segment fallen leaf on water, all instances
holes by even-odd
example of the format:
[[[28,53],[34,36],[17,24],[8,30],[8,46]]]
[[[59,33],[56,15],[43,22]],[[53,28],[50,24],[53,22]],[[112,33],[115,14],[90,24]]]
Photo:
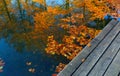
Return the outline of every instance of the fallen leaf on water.
[[[30,68],[28,71],[32,73],[36,72],[35,71],[35,69],[34,68]]]
[[[3,72],[3,69],[2,71],[3,67],[4,66],[0,66],[0,72]]]
[[[52,76],[57,76],[57,74],[52,74]]]
[[[26,62],[26,65],[30,66],[32,63],[33,62]]]
[[[0,70],[4,69],[3,68],[3,66],[0,66]]]

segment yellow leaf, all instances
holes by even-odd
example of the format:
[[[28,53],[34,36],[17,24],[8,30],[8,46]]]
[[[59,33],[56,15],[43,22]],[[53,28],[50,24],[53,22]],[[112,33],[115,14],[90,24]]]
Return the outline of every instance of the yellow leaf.
[[[89,47],[91,47],[91,44],[89,43],[86,45]]]

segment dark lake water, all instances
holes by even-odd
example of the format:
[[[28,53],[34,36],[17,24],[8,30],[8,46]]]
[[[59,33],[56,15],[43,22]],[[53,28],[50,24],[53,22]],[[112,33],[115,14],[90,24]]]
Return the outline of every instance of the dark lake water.
[[[5,64],[5,65],[3,69],[4,70],[1,74],[0,72],[0,76],[51,76],[54,72],[55,74],[54,70],[55,72],[55,68],[59,63],[60,62],[65,60],[60,57],[55,57],[54,55],[54,57],[47,55],[43,54],[45,53],[36,52],[36,53],[31,51],[31,52],[26,51],[22,52],[18,52],[11,46],[6,42],[4,38],[2,39],[0,39],[0,57],[4,60]],[[34,68],[36,70],[34,71],[36,72],[32,73],[28,71],[30,68]],[[30,66],[26,65],[26,62],[31,62],[32,64]]]

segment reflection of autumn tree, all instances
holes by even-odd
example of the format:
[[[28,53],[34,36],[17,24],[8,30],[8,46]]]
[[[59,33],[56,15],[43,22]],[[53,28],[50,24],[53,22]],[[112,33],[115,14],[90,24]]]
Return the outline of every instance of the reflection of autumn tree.
[[[26,8],[24,8],[23,7],[25,4],[25,2],[21,0],[16,0],[16,7],[12,7],[11,0],[1,0],[4,2],[0,4],[0,6],[3,8],[0,8],[2,11],[0,12],[3,17],[1,17],[0,22],[2,24],[0,28],[0,37],[3,37],[10,43],[18,50],[23,50],[25,47],[28,51],[29,50],[36,48],[36,47],[37,45],[38,47],[38,44],[34,44],[36,45],[35,47],[33,44],[32,46],[32,41],[34,42],[33,38],[32,40],[31,32],[33,28],[33,24],[32,26],[29,21],[27,19],[31,15],[33,14],[31,11],[35,9],[32,9],[32,7],[33,6],[26,5]],[[28,17],[27,14],[28,16],[28,12],[26,15],[23,14],[24,9],[30,9],[32,10],[28,10],[30,11],[29,15]],[[10,21],[11,19],[12,17],[12,21]],[[26,16],[26,19],[25,17],[23,16]],[[22,21],[20,20],[21,18],[22,20]]]
[[[47,7],[46,0],[33,0],[33,2],[37,2],[43,5],[44,6],[44,10],[47,10]]]
[[[8,17],[8,21],[9,19],[11,22],[10,10],[9,12],[8,3],[9,5],[11,0],[2,0],[0,3],[0,11],[1,9],[0,13],[2,14],[6,14],[5,15],[4,17],[6,18],[6,21]]]
[[[66,0],[65,7],[67,9],[69,9],[70,5],[70,0]]]
[[[47,29],[48,27],[53,25],[55,20],[53,15],[51,13],[47,12],[42,12],[40,13],[36,13],[34,17],[35,21],[35,31],[39,31],[42,30],[40,31]]]
[[[35,30],[33,30],[33,26],[30,26],[29,22],[25,21],[24,20],[22,25],[20,25],[16,23],[7,23],[10,25],[3,24],[5,25],[1,25],[0,30],[0,35],[1,39],[3,36],[8,42],[9,43],[17,49],[17,51],[28,50],[35,51],[44,50],[45,46],[47,42],[47,40],[46,42],[48,36],[51,35],[57,36],[56,37],[57,41],[60,37],[60,40],[62,36],[63,38],[64,33],[65,33],[63,29],[59,29],[61,28],[57,26],[53,26],[49,28],[51,29],[47,29],[43,31]]]
[[[7,41],[13,45],[13,47],[14,45],[16,49],[22,49],[24,45],[23,45],[25,42],[26,41],[28,42],[29,40],[28,38],[28,41],[27,41],[24,36],[23,33],[25,34],[26,33],[30,32],[32,28],[31,23],[30,25],[29,21],[25,20],[21,22],[19,21],[18,23],[19,18],[18,17],[18,13],[16,12],[17,10],[14,8],[18,8],[16,7],[13,8],[11,2],[11,0],[1,0],[4,2],[1,4],[0,5],[2,8],[0,8],[0,10],[2,10],[0,13],[1,19],[0,24],[1,22],[0,33],[0,38],[5,38],[6,40]],[[21,2],[18,0],[16,1],[18,1],[17,4],[20,9],[18,9],[19,12],[20,10],[21,15],[22,17],[23,13],[22,15],[22,10],[23,10],[20,5],[21,5]],[[20,45],[20,47],[17,46]]]
[[[23,22],[23,25],[19,25],[19,24],[12,21],[13,22],[9,22],[5,24],[1,25],[0,30],[0,38],[5,38],[6,40],[7,41],[17,48],[19,46],[15,46],[20,44],[21,47],[21,45],[25,46],[23,44],[21,44],[25,42],[25,40],[28,41],[24,38],[24,34],[30,32],[32,28],[33,27],[28,25],[31,25],[26,21]],[[22,46],[21,49],[23,48]]]
[[[66,14],[67,12],[67,10],[63,9],[58,6],[53,6],[55,7],[50,6],[46,6],[45,0],[39,0],[41,1],[35,0],[33,0],[40,3],[44,5],[45,5],[46,9],[45,11],[37,12],[35,13],[34,18],[35,23],[34,24],[34,29],[32,33],[34,33],[33,39],[37,39],[41,40],[42,43],[43,41],[43,45],[45,43],[46,45],[47,41],[47,37],[50,35],[54,35],[56,39],[58,39],[62,38],[65,33],[65,31],[59,26],[55,23],[57,21],[55,17],[56,16],[60,14]]]
[[[79,12],[82,14],[83,14],[83,20],[86,20],[83,22],[89,22],[87,21],[93,20],[98,18],[99,19],[103,19],[107,12],[108,13],[109,12],[109,8],[107,6],[107,0],[75,0],[74,3],[76,6],[77,7],[81,9],[82,11]]]
[[[46,39],[47,41],[47,36],[52,35],[57,35],[59,36],[55,38],[58,39],[60,38],[58,37],[63,37],[64,32],[65,33],[63,29],[59,29],[61,28],[59,26],[55,26],[55,17],[54,19],[55,14],[61,14],[57,12],[61,10],[62,9],[58,9],[59,7],[54,8],[56,9],[52,9],[52,7],[47,7],[47,11],[40,10],[40,11],[38,10],[42,8],[37,9],[32,6],[28,5],[27,6],[28,2],[28,1],[25,2],[21,0],[17,0],[16,2],[16,6],[18,7],[14,7],[15,8],[11,9],[12,7],[10,7],[8,8],[9,5],[12,6],[11,3],[8,3],[8,6],[6,6],[9,10],[12,15],[9,16],[12,17],[12,21],[10,23],[9,20],[6,24],[5,22],[3,23],[2,24],[0,28],[0,32],[1,32],[0,36],[6,38],[6,40],[10,43],[18,50],[23,50],[24,48],[28,50],[33,50],[38,49],[38,50],[44,47],[45,47],[46,41],[47,43]],[[35,22],[34,24],[35,26],[32,25],[28,22],[30,21],[25,20],[23,16],[24,15],[23,12],[24,9],[27,10],[30,10],[27,13],[27,15],[34,15]],[[20,19],[22,19],[22,21],[19,20],[19,15],[21,15]],[[30,11],[35,10],[36,12],[32,12]],[[5,7],[3,6],[5,5],[1,4],[3,8]],[[7,15],[5,16],[9,19]],[[2,13],[6,12],[6,10],[3,12]],[[21,5],[25,6],[24,7],[24,8],[22,6]],[[18,12],[20,13],[18,16]],[[36,13],[37,11],[39,13]],[[1,20],[0,24],[2,22]],[[20,9],[17,9],[18,8]],[[52,27],[49,27],[50,26]]]

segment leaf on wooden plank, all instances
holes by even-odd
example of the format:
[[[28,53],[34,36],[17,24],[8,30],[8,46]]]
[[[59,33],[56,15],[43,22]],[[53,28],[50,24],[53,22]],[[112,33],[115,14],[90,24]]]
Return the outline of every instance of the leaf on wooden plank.
[[[91,47],[91,44],[89,43],[86,45],[89,47]]]
[[[85,60],[85,58],[84,58],[80,61],[84,62]]]

